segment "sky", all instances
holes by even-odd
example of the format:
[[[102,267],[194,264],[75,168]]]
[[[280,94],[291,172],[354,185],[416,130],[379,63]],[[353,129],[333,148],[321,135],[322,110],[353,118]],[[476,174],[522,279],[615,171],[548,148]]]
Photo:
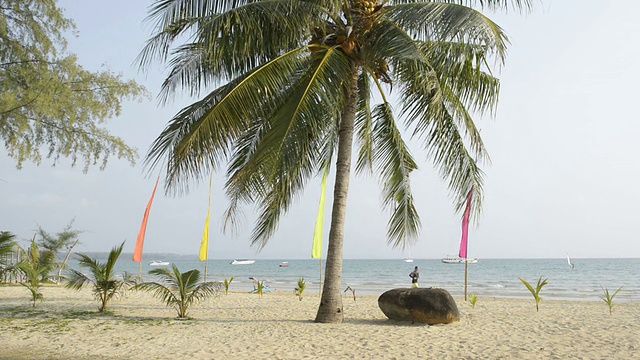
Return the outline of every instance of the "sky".
[[[506,63],[496,74],[501,80],[501,96],[496,114],[475,119],[491,156],[491,164],[483,168],[486,175],[483,213],[469,235],[469,257],[490,258],[563,258],[640,257],[639,186],[640,164],[637,160],[640,125],[637,119],[640,47],[636,46],[640,37],[640,3],[636,0],[588,0],[577,2],[543,0],[535,3],[530,14],[485,12],[505,30],[511,41]],[[2,146],[0,156],[0,230],[11,231],[25,243],[39,226],[51,234],[61,231],[74,218],[73,229],[82,230],[78,252],[107,251],[125,241],[125,252],[131,253],[159,170],[149,173],[142,165],[145,153],[173,115],[196,99],[183,96],[162,107],[156,98],[167,71],[160,63],[141,73],[134,61],[151,33],[151,25],[144,22],[151,1],[136,0],[88,1],[60,0],[66,16],[77,22],[78,38],[69,37],[69,51],[78,55],[79,63],[89,70],[109,69],[146,86],[154,98],[124,103],[122,115],[109,121],[108,130],[139,150],[140,157],[135,167],[123,160],[111,159],[104,172],[93,166],[87,174],[63,160],[53,168],[46,158],[39,167],[27,162],[19,171]],[[419,241],[404,251],[387,246],[386,225],[390,214],[382,208],[378,181],[364,175],[352,176],[346,219],[344,257],[354,259],[392,259],[410,256],[417,259],[437,259],[458,252],[461,214],[455,212],[446,185],[419,147],[412,152],[420,168],[412,177],[412,186],[422,225]],[[210,250],[211,259],[251,258],[256,259],[309,259],[320,193],[320,179],[314,179],[282,219],[277,233],[261,251],[248,242],[255,218],[252,207],[247,207],[241,228],[234,234],[221,232],[221,217],[228,203],[223,194],[223,173],[214,173]],[[189,193],[178,197],[167,196],[159,189],[151,209],[144,249],[145,253],[198,254],[208,206],[208,183],[194,183]],[[332,190],[328,191],[324,249],[327,243]]]

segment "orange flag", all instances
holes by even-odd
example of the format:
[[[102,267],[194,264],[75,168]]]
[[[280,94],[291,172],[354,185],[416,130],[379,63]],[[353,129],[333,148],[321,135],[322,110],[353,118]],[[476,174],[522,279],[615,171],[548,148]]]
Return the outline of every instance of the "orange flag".
[[[142,223],[137,239],[136,245],[133,256],[133,262],[142,262],[142,257],[144,242],[146,231],[147,223],[150,211],[159,181],[159,175],[153,191],[153,192],[145,211]]]

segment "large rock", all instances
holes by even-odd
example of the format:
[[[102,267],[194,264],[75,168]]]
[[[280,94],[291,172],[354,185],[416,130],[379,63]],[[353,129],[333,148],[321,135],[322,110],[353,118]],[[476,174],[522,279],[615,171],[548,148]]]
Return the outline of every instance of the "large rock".
[[[446,324],[459,320],[459,311],[455,302],[449,292],[443,289],[433,288],[400,288],[387,291],[380,296],[378,300],[379,307],[388,318],[394,320],[426,323],[431,325],[436,324]]]

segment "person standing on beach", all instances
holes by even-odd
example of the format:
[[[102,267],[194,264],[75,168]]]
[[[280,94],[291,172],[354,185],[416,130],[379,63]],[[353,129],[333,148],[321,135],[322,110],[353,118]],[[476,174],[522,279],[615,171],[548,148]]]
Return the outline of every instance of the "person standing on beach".
[[[409,274],[412,280],[412,286],[413,288],[417,288],[418,287],[419,271],[418,266],[415,266],[414,270]]]

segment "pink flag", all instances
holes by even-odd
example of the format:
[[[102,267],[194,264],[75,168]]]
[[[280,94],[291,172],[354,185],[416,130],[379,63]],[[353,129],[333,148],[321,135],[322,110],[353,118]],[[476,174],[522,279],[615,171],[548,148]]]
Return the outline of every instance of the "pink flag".
[[[133,256],[133,261],[141,263],[142,259],[142,255],[147,224],[148,219],[150,211],[159,181],[159,176],[156,183],[151,197],[145,211],[142,223],[137,239],[136,245]]]
[[[472,196],[473,192],[473,187],[469,193],[467,199],[467,203],[465,211],[463,216],[462,227],[462,236],[460,246],[459,257],[465,259],[467,258],[468,233],[469,221],[470,217],[471,205]]]

